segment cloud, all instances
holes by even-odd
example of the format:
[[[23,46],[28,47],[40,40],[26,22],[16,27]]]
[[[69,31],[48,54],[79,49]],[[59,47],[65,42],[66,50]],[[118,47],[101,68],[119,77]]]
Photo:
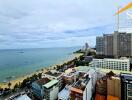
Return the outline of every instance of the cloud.
[[[114,1],[116,0],[100,0],[102,1],[96,0],[43,0],[30,0],[26,1],[22,0],[0,0],[0,41],[1,41],[0,45],[0,49],[5,48],[17,48],[42,47],[63,46],[72,46],[81,45],[85,42],[87,42],[94,41],[93,43],[88,43],[91,45],[95,45],[95,38],[97,35],[101,35],[101,34],[114,31],[115,23],[115,17],[112,15],[116,12],[117,6],[126,4],[130,1],[129,0],[125,1],[126,2],[120,0]]]

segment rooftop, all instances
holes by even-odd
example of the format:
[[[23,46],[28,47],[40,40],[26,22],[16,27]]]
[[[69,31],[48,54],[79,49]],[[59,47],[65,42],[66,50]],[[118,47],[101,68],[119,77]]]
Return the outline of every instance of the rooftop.
[[[58,83],[58,80],[53,80],[47,83],[48,84],[43,85],[44,87],[49,88],[55,84]]]
[[[40,84],[38,85],[43,85],[51,81],[49,80],[51,79],[45,78],[43,78],[36,81],[36,83]]]
[[[72,87],[82,90],[84,90],[90,79],[88,75],[88,74],[80,72],[79,75],[79,80],[72,85]]]
[[[82,71],[86,72],[89,71],[90,67],[88,66],[79,66],[74,68],[78,71]]]
[[[120,75],[118,74],[123,73],[132,74],[132,72],[128,71],[115,70],[109,69],[107,69],[97,68],[101,71],[107,73],[111,71],[114,73]]]
[[[71,87],[70,90],[76,92],[80,93],[81,95],[83,92],[83,91],[77,88]]]
[[[66,86],[63,90],[58,93],[58,98],[64,100],[68,100],[69,99],[70,91],[68,86]]]
[[[50,75],[56,77],[60,76],[62,73],[61,72],[53,71],[49,71],[44,74]]]
[[[14,100],[32,100],[25,94],[23,95],[22,95],[19,97]]]
[[[132,81],[132,74],[123,73],[120,75],[124,78],[125,82],[127,80]]]

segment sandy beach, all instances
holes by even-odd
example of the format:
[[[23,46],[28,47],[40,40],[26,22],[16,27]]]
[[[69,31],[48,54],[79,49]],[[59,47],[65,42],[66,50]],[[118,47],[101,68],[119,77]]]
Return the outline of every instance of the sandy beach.
[[[57,66],[55,65],[61,65],[68,62],[69,61],[74,60],[72,59],[77,58],[81,56],[82,55],[84,54],[81,53],[74,53],[76,54],[72,54],[69,58],[64,61],[62,61],[59,63],[52,66],[48,68],[44,68],[42,72],[42,69],[39,69],[39,71],[37,71],[31,74],[21,77],[17,78],[18,79],[12,80],[10,81],[11,85],[10,87],[11,89],[14,88],[15,84],[17,83],[18,84],[22,82],[22,81],[28,77],[32,76],[34,74],[43,73],[41,72],[45,73],[47,70],[48,69],[52,70],[53,69]],[[0,87],[3,88],[8,88],[8,83],[0,83]]]

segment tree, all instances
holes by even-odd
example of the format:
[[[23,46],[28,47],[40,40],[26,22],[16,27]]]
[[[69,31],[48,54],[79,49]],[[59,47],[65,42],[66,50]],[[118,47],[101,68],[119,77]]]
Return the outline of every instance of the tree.
[[[113,73],[113,71],[110,71],[110,72],[106,74],[106,75],[110,77],[115,75],[117,74]]]
[[[16,83],[14,87],[14,89],[20,88],[18,87],[20,86]]]
[[[8,84],[9,90],[12,84],[9,82]]]
[[[2,90],[4,89],[0,87],[0,92],[4,91]]]
[[[41,79],[42,73],[39,73],[38,75],[39,79]]]

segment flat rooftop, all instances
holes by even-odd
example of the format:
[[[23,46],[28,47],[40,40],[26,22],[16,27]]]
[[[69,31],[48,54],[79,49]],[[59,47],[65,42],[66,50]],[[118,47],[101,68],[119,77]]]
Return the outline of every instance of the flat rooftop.
[[[45,73],[45,74],[56,77],[60,76],[62,73],[60,72],[53,71],[49,71]]]
[[[71,87],[70,90],[81,94],[84,92],[82,90],[74,87]]]
[[[51,81],[49,80],[51,79],[45,78],[43,78],[36,81],[36,83],[40,84],[38,85],[43,85]]]
[[[23,95],[22,95],[19,97],[14,100],[32,100],[25,94]]]
[[[92,68],[88,66],[77,66],[79,67],[75,67],[75,70],[79,71],[83,71],[86,72],[90,70]]]
[[[132,74],[122,73],[121,74],[121,75],[124,79],[125,81],[129,80],[127,81],[132,81]]]
[[[51,80],[51,81],[47,83],[44,85],[43,86],[47,88],[47,89],[51,87],[60,81],[56,80]]]
[[[100,70],[98,71],[106,72],[107,73],[111,71],[114,73],[119,75],[121,73],[125,73],[132,74],[132,72],[128,71],[126,71],[116,70],[108,69],[96,68]]]
[[[75,82],[72,86],[72,87],[82,90],[84,90],[90,79],[88,76],[88,74],[84,73],[81,72],[79,75],[79,80]]]
[[[69,98],[70,93],[70,89],[69,88],[71,87],[66,86],[63,90],[58,93],[58,98],[62,100],[68,100]]]

